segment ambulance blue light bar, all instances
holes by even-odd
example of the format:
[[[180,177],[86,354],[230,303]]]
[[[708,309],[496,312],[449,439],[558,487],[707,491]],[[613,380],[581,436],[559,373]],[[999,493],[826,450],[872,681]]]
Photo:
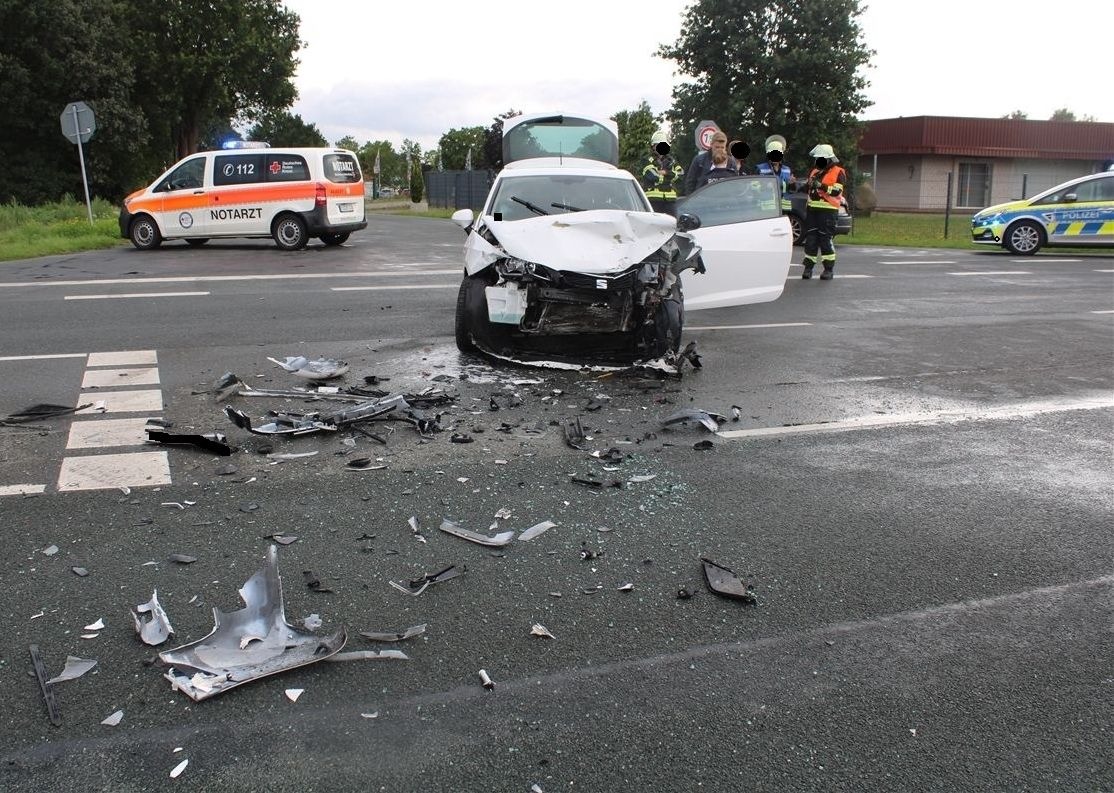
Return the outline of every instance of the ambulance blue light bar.
[[[229,140],[222,143],[222,149],[254,149],[269,148],[269,142],[260,141]]]

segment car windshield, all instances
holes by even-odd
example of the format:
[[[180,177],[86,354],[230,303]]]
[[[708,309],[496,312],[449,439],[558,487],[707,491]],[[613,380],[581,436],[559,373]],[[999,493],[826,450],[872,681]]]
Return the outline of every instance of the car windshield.
[[[604,209],[631,211],[651,211],[632,179],[558,174],[545,175],[526,175],[501,178],[488,210],[497,220],[512,221],[545,215],[553,215],[581,211]]]

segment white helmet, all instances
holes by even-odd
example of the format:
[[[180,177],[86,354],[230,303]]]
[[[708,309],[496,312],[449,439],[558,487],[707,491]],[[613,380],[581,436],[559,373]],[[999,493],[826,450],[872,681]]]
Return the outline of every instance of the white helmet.
[[[651,148],[663,155],[668,154],[671,147],[668,134],[663,130],[658,129],[653,135],[650,142]]]
[[[767,153],[774,151],[780,152],[784,154],[786,146],[786,140],[783,136],[774,134],[768,137],[765,142],[765,149]]]
[[[810,151],[810,156],[816,158],[825,158],[832,162],[839,162],[830,144],[819,144]]]

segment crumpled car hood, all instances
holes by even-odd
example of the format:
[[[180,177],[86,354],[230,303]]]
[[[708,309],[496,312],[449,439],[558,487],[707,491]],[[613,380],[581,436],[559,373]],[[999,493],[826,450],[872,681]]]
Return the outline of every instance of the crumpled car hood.
[[[473,275],[507,255],[555,269],[590,274],[606,274],[624,270],[644,260],[672,238],[676,232],[676,220],[670,216],[654,213],[617,210],[593,210],[552,216],[544,216],[514,221],[497,221],[486,215],[483,222],[502,246],[501,251],[473,231],[465,243],[465,265],[469,274]]]

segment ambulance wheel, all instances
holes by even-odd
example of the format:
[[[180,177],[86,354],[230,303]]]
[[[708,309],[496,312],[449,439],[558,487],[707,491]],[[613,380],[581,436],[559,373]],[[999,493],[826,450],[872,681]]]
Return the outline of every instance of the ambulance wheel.
[[[295,251],[304,248],[308,241],[306,226],[303,220],[294,214],[286,214],[280,216],[274,223],[272,235],[278,247],[286,251]]]
[[[135,247],[140,250],[148,250],[156,248],[162,243],[162,237],[157,225],[151,217],[142,215],[133,220],[129,233],[130,240]]]
[[[323,234],[320,238],[323,243],[328,246],[338,246],[347,241],[350,235],[349,233],[338,233],[336,234]]]
[[[1003,238],[1003,245],[1012,253],[1016,255],[1034,255],[1044,243],[1044,231],[1039,225],[1031,221],[1021,221],[1009,227]]]
[[[191,238],[186,240],[187,244],[193,247],[200,247],[204,245],[209,242],[209,238]]]

